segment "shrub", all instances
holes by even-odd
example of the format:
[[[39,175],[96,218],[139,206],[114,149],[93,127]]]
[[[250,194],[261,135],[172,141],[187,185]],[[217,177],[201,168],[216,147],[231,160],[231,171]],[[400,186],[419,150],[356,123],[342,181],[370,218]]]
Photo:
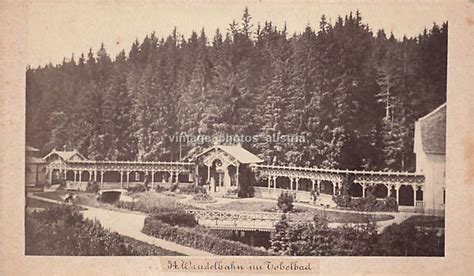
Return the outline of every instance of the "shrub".
[[[128,188],[128,192],[137,193],[145,192],[147,191],[147,187],[146,189],[145,185],[141,184],[137,184],[137,185]]]
[[[86,188],[87,193],[88,192],[97,193],[99,190],[100,189],[98,183],[94,181],[90,182],[89,182]]]
[[[170,225],[174,226],[179,225],[177,226],[192,227],[193,227],[199,224],[198,223],[193,214],[186,213],[184,210],[177,210],[175,211],[167,211],[156,213],[151,216],[149,216],[153,219],[161,221]]]
[[[147,217],[142,232],[148,235],[174,242],[187,246],[213,253],[219,255],[235,255],[258,256],[270,255],[269,252],[236,242],[223,239],[201,232],[196,228],[182,228],[178,226],[172,226],[151,217]]]
[[[202,194],[196,194],[193,196],[193,200],[203,202],[211,202],[215,200],[209,195],[205,193],[200,193]]]
[[[25,225],[26,253],[30,255],[92,255],[96,256],[113,255],[133,255],[133,250],[125,244],[122,236],[104,229],[98,222],[87,220],[75,209],[63,206],[51,208],[44,211],[27,214]]]
[[[207,193],[207,191],[205,187],[197,185],[187,185],[179,190],[181,191],[179,192],[186,194],[199,194],[199,193],[203,194]]]
[[[135,255],[143,256],[162,255],[181,255],[131,238],[121,236],[115,232],[111,232],[105,229],[96,221],[87,220],[79,213],[77,208],[68,206],[61,206],[38,212],[26,213],[25,237],[26,241],[25,246],[26,254],[31,255],[79,255],[84,256]]]
[[[282,192],[279,196],[278,198],[277,205],[280,210],[285,213],[287,212],[291,212],[293,209],[293,202],[294,200],[292,195],[287,192]]]
[[[395,198],[389,197],[382,200],[377,200],[374,195],[368,194],[366,198],[352,198],[348,195],[344,195],[334,196],[333,199],[339,207],[346,208],[353,210],[361,211],[376,212],[378,211],[383,212],[398,212],[398,205]]]
[[[171,185],[169,189],[170,192],[175,192],[178,188],[178,183],[175,183],[171,184]]]
[[[156,184],[155,189],[156,192],[163,192],[167,190],[166,188],[158,184]]]

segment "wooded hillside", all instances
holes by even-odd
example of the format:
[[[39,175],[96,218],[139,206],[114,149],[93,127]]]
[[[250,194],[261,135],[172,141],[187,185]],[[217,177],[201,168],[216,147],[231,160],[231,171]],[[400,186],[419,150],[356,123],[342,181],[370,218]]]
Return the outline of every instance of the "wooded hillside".
[[[122,52],[113,59],[108,55],[103,44],[98,52],[91,51],[78,57],[65,58],[62,64],[26,69],[27,143],[46,152],[52,149],[75,148],[91,159],[130,160],[179,160],[180,144],[170,140],[171,136],[181,133],[196,135],[239,134],[262,136],[261,141],[242,144],[246,148],[272,163],[319,166],[332,168],[410,170],[414,168],[413,141],[414,121],[446,101],[447,23],[436,24],[416,37],[398,39],[382,30],[374,31],[364,22],[359,12],[340,17],[331,25],[323,15],[318,26],[308,26],[299,34],[288,34],[285,26],[275,26],[270,22],[255,24],[246,8],[240,22],[233,21],[225,31],[217,30],[210,36],[203,30],[188,37],[181,36],[176,29],[163,39],[160,34],[151,33],[141,42],[135,40],[129,53]],[[305,135],[306,143],[266,143],[262,137],[274,134]],[[196,145],[181,144],[182,157]]]

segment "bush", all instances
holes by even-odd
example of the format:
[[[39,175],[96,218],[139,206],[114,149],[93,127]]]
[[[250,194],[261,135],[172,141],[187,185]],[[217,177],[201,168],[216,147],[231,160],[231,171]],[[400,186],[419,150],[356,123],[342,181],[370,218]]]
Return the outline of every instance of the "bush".
[[[199,194],[199,193],[203,194],[207,193],[207,191],[205,187],[197,185],[188,185],[180,189],[180,192],[186,194]]]
[[[173,226],[176,226],[193,227],[199,224],[198,223],[193,214],[186,213],[186,212],[182,210],[178,210],[176,211],[167,211],[156,213],[151,216],[150,215],[151,219],[158,220]]]
[[[400,224],[394,224],[389,226],[380,234],[377,233],[375,225],[370,223],[363,225],[349,227],[345,225],[334,228],[330,228],[326,219],[322,217],[315,216],[314,223],[305,223],[289,224],[285,218],[284,218],[276,224],[276,231],[271,234],[271,247],[274,252],[282,255],[299,256],[444,256],[444,235],[433,229],[419,229],[412,223],[407,221]]]
[[[159,192],[163,192],[167,190],[166,188],[158,184],[155,186],[155,191],[161,193]]]
[[[377,255],[394,256],[444,256],[445,241],[444,234],[440,234],[436,229],[423,229],[417,228],[413,221],[408,220],[399,224],[394,224],[387,227],[385,229],[379,237],[377,244]]]
[[[169,225],[151,217],[147,217],[142,232],[148,235],[174,242],[182,245],[191,247],[209,252],[219,255],[234,255],[257,256],[261,256],[270,255],[270,253],[264,250],[257,249],[247,245],[236,242],[223,239],[204,233],[200,232],[200,230],[195,228],[184,228]]]
[[[279,196],[278,198],[277,205],[280,210],[285,213],[287,212],[291,212],[293,209],[293,202],[294,200],[292,195],[287,192],[282,192]]]
[[[346,208],[353,210],[361,211],[376,212],[398,212],[398,205],[395,198],[389,197],[382,200],[377,200],[373,194],[368,194],[366,198],[352,198],[348,195],[344,195],[334,196],[333,199],[339,207]]]
[[[26,254],[31,255],[91,255],[95,256],[114,255],[134,255],[133,249],[128,246],[120,235],[106,230],[97,222],[84,219],[82,215],[75,209],[63,206],[51,208],[44,211],[27,214],[25,224]]]
[[[100,188],[97,182],[93,181],[91,182],[89,182],[86,188],[87,193],[88,192],[97,193],[100,189]]]
[[[136,193],[146,192],[147,191],[147,187],[146,189],[145,185],[141,184],[138,184],[132,187],[130,187],[126,190],[129,192]]]
[[[175,184],[171,184],[169,191],[171,192],[175,192],[178,188],[178,183],[173,183]]]
[[[39,212],[27,213],[25,223],[25,247],[27,255],[58,255],[91,256],[128,255],[146,256],[165,255],[181,255],[131,238],[121,236],[115,232],[111,232],[103,228],[98,222],[85,219],[78,211],[78,209],[70,206],[60,206]]]
[[[193,196],[193,200],[200,202],[213,202],[214,200],[211,196],[205,193],[201,193],[203,194],[196,194]]]

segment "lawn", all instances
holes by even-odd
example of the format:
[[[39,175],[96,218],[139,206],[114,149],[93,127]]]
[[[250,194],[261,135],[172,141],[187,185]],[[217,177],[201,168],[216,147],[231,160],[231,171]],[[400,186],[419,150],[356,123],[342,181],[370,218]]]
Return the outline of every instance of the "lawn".
[[[428,227],[437,227],[444,228],[445,226],[445,217],[429,216],[416,215],[411,217],[404,221],[404,223],[414,223],[415,226]]]
[[[26,201],[26,208],[33,208],[44,209],[49,208],[55,206],[59,205],[58,204],[47,202],[32,198],[28,198],[27,196]]]
[[[134,199],[133,208],[133,210],[146,213],[150,213],[158,209],[174,209],[183,208],[176,202],[183,197],[179,195],[173,196],[151,191],[149,192],[133,193],[127,194]],[[80,205],[106,209],[124,211],[124,209],[112,204],[101,202],[97,200],[97,194],[88,192],[75,192],[77,197],[74,203]],[[62,190],[58,190],[60,191],[38,193],[35,195],[46,198],[57,200],[62,200],[62,196],[70,192]]]
[[[328,220],[328,222],[347,223],[364,223],[369,221],[381,221],[393,219],[394,217],[390,215],[374,215],[358,213],[340,212],[332,211],[327,209],[325,210],[296,206],[293,213],[290,215],[290,219],[300,221],[311,221],[315,215],[325,216]],[[209,205],[208,208],[226,211],[242,211],[265,212],[276,212],[277,210],[276,201],[250,201],[246,199],[242,199],[223,204]]]

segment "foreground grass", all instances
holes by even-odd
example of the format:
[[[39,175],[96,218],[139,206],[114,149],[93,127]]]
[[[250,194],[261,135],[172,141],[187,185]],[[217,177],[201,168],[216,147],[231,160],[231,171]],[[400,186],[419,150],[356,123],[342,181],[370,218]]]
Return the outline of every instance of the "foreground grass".
[[[371,221],[381,221],[393,219],[394,217],[390,215],[380,215],[356,213],[341,212],[296,206],[293,213],[290,216],[291,219],[299,221],[310,221],[316,215],[327,217],[328,222],[335,223],[365,223]],[[276,201],[249,201],[244,199],[242,200],[237,200],[223,204],[209,205],[208,208],[226,211],[238,211],[265,212],[277,212]]]
[[[136,208],[133,209],[145,213],[151,213],[155,210],[160,209],[178,209],[184,207],[178,204],[178,200],[183,197],[179,195],[171,196],[151,191],[149,192],[145,192],[129,194],[129,196],[133,198],[133,204]],[[80,205],[119,211],[126,211],[128,209],[120,208],[113,204],[101,202],[97,200],[97,194],[89,192],[75,192],[77,197],[74,203]],[[72,192],[61,190],[56,191],[37,193],[34,195],[50,199],[62,201],[62,197],[66,194]]]

